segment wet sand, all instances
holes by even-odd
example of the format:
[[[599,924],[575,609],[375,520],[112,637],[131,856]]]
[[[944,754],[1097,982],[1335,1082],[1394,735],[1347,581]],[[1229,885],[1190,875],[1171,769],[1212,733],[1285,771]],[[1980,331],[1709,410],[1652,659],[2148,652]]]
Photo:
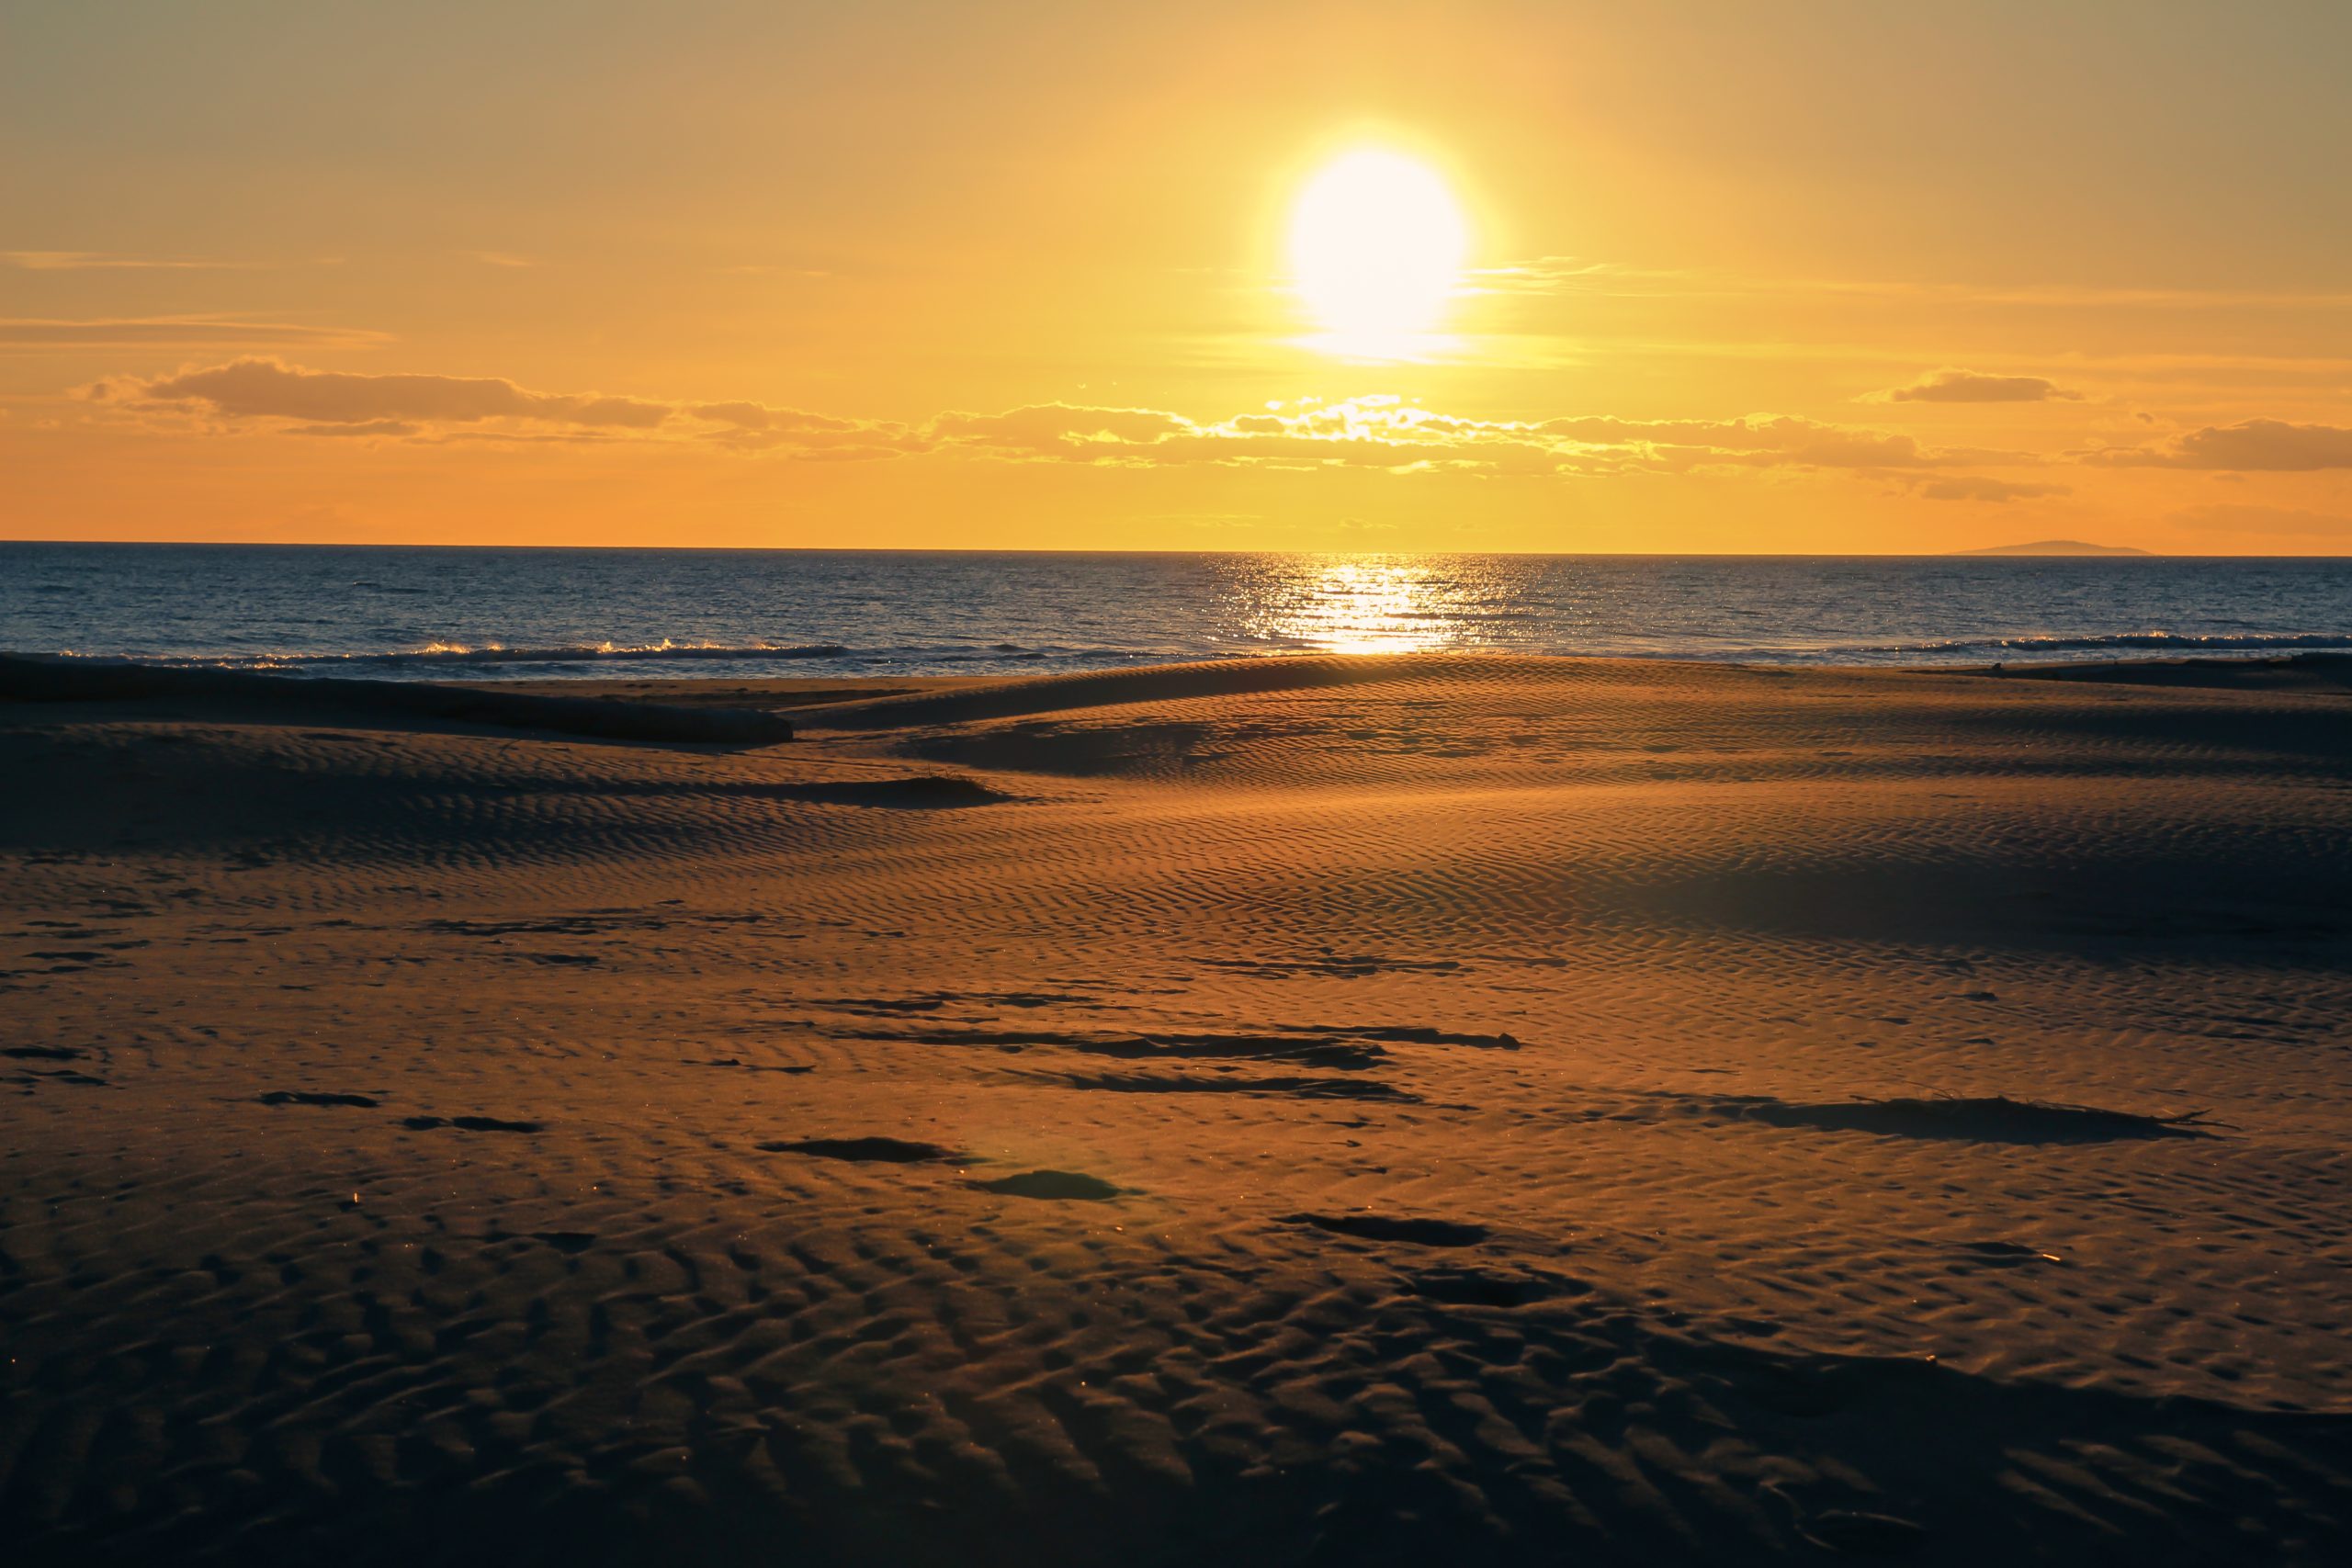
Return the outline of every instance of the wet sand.
[[[1427,656],[1250,661],[1019,682],[563,683],[560,694],[786,712],[801,738],[769,747],[622,743],[308,705],[197,697],[0,706],[0,1554],[12,1562],[1606,1563],[1893,1558],[1921,1563],[2342,1562],[2352,1543],[2352,705],[2336,679],[2056,679]]]

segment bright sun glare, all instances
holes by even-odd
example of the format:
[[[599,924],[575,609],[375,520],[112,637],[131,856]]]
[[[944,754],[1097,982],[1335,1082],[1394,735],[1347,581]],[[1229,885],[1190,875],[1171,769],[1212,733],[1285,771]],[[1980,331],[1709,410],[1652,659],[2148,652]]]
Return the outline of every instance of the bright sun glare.
[[[1464,215],[1442,177],[1427,164],[1394,152],[1366,148],[1346,153],[1320,170],[1305,187],[1293,212],[1288,248],[1295,288],[1325,333],[1316,345],[1353,358],[1422,358],[1455,290],[1467,252],[1468,233]]]

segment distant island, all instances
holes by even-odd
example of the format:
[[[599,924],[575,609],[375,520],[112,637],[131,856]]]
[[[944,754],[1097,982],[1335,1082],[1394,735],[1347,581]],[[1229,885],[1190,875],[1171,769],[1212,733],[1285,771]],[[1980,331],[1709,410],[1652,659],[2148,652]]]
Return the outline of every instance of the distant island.
[[[2143,557],[2154,552],[2127,547],[2104,546],[2074,540],[2044,540],[2040,541],[1950,552],[1953,555],[1983,557]]]

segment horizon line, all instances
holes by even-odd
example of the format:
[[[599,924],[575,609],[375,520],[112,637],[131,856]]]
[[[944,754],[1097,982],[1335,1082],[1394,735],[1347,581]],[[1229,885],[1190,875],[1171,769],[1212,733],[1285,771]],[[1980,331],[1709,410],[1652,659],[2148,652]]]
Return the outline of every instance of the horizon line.
[[[239,539],[232,540],[0,538],[0,546],[142,548],[280,548],[298,549],[698,553],[1104,556],[1383,556],[1529,558],[1730,559],[2224,560],[2352,560],[2352,552],[2160,552],[2130,546],[2128,553],[2109,553],[2112,546],[2091,552],[2007,553],[2008,547],[1980,547],[1941,551],[1837,551],[1511,550],[1442,548],[1312,547],[1308,548],[1055,547],[979,547],[628,544],[606,545]]]

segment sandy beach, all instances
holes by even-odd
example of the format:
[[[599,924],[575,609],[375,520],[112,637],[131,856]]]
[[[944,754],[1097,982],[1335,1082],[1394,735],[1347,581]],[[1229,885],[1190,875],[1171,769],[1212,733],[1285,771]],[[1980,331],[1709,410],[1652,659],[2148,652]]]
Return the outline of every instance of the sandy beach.
[[[2062,679],[1438,655],[1252,660],[1023,682],[563,682],[565,694],[787,714],[799,737],[764,747],[604,741],[281,699],[0,703],[0,1559],[48,1562],[1146,1564],[1905,1562],[2172,1564],[2344,1562],[2352,1540],[2352,707],[2340,675],[2152,678],[2131,665]]]

